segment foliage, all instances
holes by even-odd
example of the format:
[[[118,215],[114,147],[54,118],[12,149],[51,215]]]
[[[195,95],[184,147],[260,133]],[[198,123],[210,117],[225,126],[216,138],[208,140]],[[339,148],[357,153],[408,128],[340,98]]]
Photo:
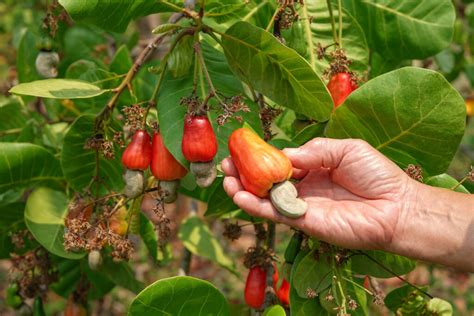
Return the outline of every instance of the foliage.
[[[229,154],[227,142],[231,132],[245,125],[279,148],[300,146],[315,137],[363,139],[404,169],[414,164],[423,171],[425,183],[467,193],[474,187],[463,178],[460,182],[447,173],[465,134],[466,120],[465,92],[460,93],[451,83],[463,74],[474,85],[474,64],[471,53],[474,33],[474,6],[448,0],[414,1],[336,0],[276,1],[182,1],[76,0],[6,2],[0,4],[0,12],[6,16],[0,20],[0,42],[11,42],[16,52],[16,72],[10,76],[0,62],[0,77],[8,83],[0,87],[0,257],[12,259],[32,255],[56,276],[36,289],[30,298],[21,291],[22,299],[42,297],[50,290],[85,307],[102,298],[117,286],[137,295],[128,308],[129,315],[229,315],[235,311],[245,313],[223,295],[224,290],[196,277],[167,275],[148,286],[137,278],[135,267],[142,259],[175,272],[173,246],[182,244],[181,274],[188,274],[191,257],[202,257],[244,283],[238,258],[217,233],[225,222],[225,235],[239,237],[239,221],[272,231],[275,225],[250,216],[240,210],[224,192],[222,171],[209,188],[199,188],[192,173],[181,179],[179,194],[207,203],[207,210],[202,216],[193,210],[175,226],[179,240],[169,244],[171,229],[156,182],[149,171],[143,171],[147,191],[135,196],[124,196],[124,167],[119,163],[124,149],[136,129],[154,130],[157,122],[165,145],[173,157],[188,169],[192,169],[180,150],[186,113],[207,113],[217,137],[218,151],[214,161],[218,165]],[[290,306],[267,304],[262,309],[263,315],[285,315],[285,308],[293,315],[328,315],[331,302],[339,312],[367,315],[373,299],[380,300],[376,289],[365,289],[359,276],[386,278],[407,274],[417,266],[413,260],[380,251],[347,250],[308,238],[293,262],[280,271],[290,282]],[[454,314],[451,304],[438,298],[427,298],[425,290],[407,284],[388,293],[384,305],[393,312],[446,315]],[[359,86],[336,110],[326,85],[331,74],[342,68],[350,73]],[[35,65],[38,52],[58,52],[57,78],[42,78]],[[145,31],[136,25],[139,19],[158,13],[160,22]],[[87,255],[100,249],[102,262],[95,272]],[[115,220],[126,227],[124,234],[114,231]],[[278,248],[269,238],[264,247],[271,252]],[[154,200],[148,211],[139,212],[148,199]],[[151,42],[146,47],[138,43],[143,36]],[[125,208],[126,218],[114,219]],[[6,54],[6,59],[13,65],[15,56]],[[141,258],[130,257],[133,248]],[[456,10],[464,17],[456,19]]]

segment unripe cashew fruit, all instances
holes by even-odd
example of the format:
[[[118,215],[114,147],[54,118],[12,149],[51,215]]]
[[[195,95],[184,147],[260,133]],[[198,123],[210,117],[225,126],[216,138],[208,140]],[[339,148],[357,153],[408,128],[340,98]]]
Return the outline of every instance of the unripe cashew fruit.
[[[35,64],[37,72],[44,78],[54,78],[58,76],[57,66],[59,63],[59,56],[56,52],[40,51],[36,59]]]
[[[142,193],[143,193],[145,185],[145,181],[143,171],[139,170],[134,170],[126,169],[125,173],[123,176],[126,185],[125,186],[123,193],[129,198],[134,198],[138,196]]]
[[[88,258],[88,263],[91,270],[96,271],[99,269],[102,264],[102,258],[101,254],[99,250],[93,250],[89,253]]]
[[[239,173],[243,187],[248,191],[259,197],[264,198],[270,196],[272,203],[279,212],[286,216],[295,218],[305,214],[307,205],[304,201],[298,198],[296,189],[292,183],[288,181],[292,174],[292,166],[290,160],[283,153],[283,152],[267,143],[256,134],[250,130],[245,128],[241,128],[234,131],[231,135],[228,143],[231,156],[234,163]]]

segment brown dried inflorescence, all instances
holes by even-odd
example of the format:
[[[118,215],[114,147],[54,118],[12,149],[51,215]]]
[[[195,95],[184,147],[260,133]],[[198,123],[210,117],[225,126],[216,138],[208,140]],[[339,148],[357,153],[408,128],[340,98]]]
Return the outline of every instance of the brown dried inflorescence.
[[[12,254],[11,257],[12,264],[11,273],[14,277],[19,287],[19,295],[24,298],[44,297],[46,294],[50,285],[58,279],[57,273],[52,267],[48,253],[44,248],[40,247],[21,255]]]
[[[422,182],[423,182],[423,176],[421,167],[417,165],[409,164],[405,170],[408,176],[417,181]]]
[[[305,5],[303,0],[278,0],[279,7],[279,11],[277,15],[276,22],[278,22],[281,29],[287,29],[292,26],[294,22],[298,21],[299,16],[296,5],[298,4],[301,6]]]
[[[158,240],[160,247],[166,244],[171,236],[170,221],[167,217],[165,212],[164,203],[161,199],[157,199],[155,205],[152,210],[156,214],[156,219],[154,219],[155,228],[158,233]]]
[[[217,125],[222,126],[232,119],[232,118],[236,120],[241,123],[243,122],[243,118],[239,115],[236,115],[236,113],[241,112],[250,112],[250,108],[246,105],[242,96],[238,95],[239,96],[234,96],[230,98],[224,98],[224,104],[222,104],[222,108],[223,112],[217,117]]]
[[[97,134],[92,137],[87,139],[84,145],[84,149],[94,150],[99,152],[105,158],[111,160],[115,159],[115,155],[114,144],[112,141],[104,139],[102,134]]]
[[[242,234],[242,230],[239,224],[237,223],[226,223],[224,229],[223,236],[228,239],[232,241],[236,240],[240,238]]]
[[[261,118],[264,134],[264,139],[267,141],[271,139],[274,136],[271,131],[271,126],[273,121],[276,117],[282,113],[282,110],[280,109],[275,108],[267,106],[265,106],[261,108],[260,113],[260,120]]]
[[[252,267],[258,266],[266,270],[268,267],[273,265],[275,254],[272,249],[266,249],[262,247],[249,247],[246,252],[244,259],[244,266],[249,269],[254,268]]]
[[[125,117],[125,125],[130,127],[130,132],[132,135],[138,130],[142,128],[142,123],[145,115],[147,111],[146,108],[144,108],[137,104],[135,104],[130,106],[122,108],[122,111]]]

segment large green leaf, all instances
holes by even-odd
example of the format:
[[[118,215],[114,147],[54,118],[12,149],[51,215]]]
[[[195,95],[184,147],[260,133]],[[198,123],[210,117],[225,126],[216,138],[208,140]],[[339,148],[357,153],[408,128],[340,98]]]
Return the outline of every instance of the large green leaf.
[[[139,293],[132,302],[129,309],[128,314],[132,316],[145,315],[173,315],[177,316],[182,315],[194,315],[198,316],[205,315],[216,315],[225,316],[230,315],[228,303],[222,293],[209,282],[191,277],[173,277],[160,280],[152,284]]]
[[[34,185],[49,183],[62,180],[61,169],[58,161],[50,152],[46,151],[43,147],[26,143],[0,143],[0,193],[10,188],[21,188]]]
[[[61,153],[61,164],[64,175],[72,188],[79,191],[87,186],[91,181],[95,173],[96,164],[95,151],[84,149],[84,145],[87,139],[93,136],[94,130],[94,116],[90,115],[84,115],[77,118],[71,126],[65,136],[64,140],[63,149]],[[107,160],[103,158],[99,158],[100,170],[100,177],[108,187],[118,192],[123,187],[122,174],[122,168],[119,159],[119,155],[117,152],[115,160]]]
[[[98,96],[106,92],[108,90],[103,90],[96,86],[82,81],[66,79],[46,79],[25,83],[23,83],[11,88],[9,92],[15,94],[57,99],[64,99],[87,98]]]
[[[308,289],[312,289],[316,294],[328,288],[332,284],[333,270],[330,257],[332,253],[328,252],[320,255],[317,261],[314,251],[309,253],[300,261],[292,274],[292,281],[298,295],[303,298],[307,298],[307,293]]]
[[[64,249],[63,242],[63,236],[65,228],[64,223],[64,219],[67,213],[67,208],[68,202],[67,198],[63,192],[53,190],[48,188],[40,187],[31,193],[28,198],[25,210],[25,221],[29,230],[38,242],[50,252],[63,258],[76,259],[83,257],[85,253],[78,253],[68,252]]]
[[[383,75],[371,80],[356,90],[346,99],[345,103],[334,111],[326,131],[327,136],[333,138],[359,138],[365,140],[402,167],[412,164],[419,165],[429,174],[439,174],[444,172],[449,165],[457,150],[465,129],[465,107],[463,99],[455,89],[439,74],[430,70],[410,67],[406,67]]]
[[[27,30],[26,30],[21,37],[17,53],[16,60],[16,68],[18,75],[18,81],[21,83],[37,80],[41,78],[36,70],[35,63],[39,51],[36,47],[36,39],[35,34]]]
[[[112,282],[134,293],[138,294],[144,288],[144,284],[136,279],[134,271],[128,263],[123,261],[119,262],[115,262],[110,255],[104,256],[104,261],[99,271],[104,275]]]
[[[245,22],[238,22],[228,29],[226,33],[222,35],[222,45],[230,66],[237,75],[255,89],[281,105],[290,108],[311,118],[321,121],[327,120],[333,107],[331,98],[324,84],[308,63],[293,50],[280,43],[274,36],[262,29]]]
[[[217,185],[210,195],[208,199],[208,204],[205,216],[214,217],[218,217],[225,214],[239,209],[239,207],[233,203],[232,199],[227,195],[223,187],[223,178],[218,178],[216,181]]]
[[[455,191],[463,193],[470,193],[468,190],[455,179],[449,175],[447,174],[441,174],[434,176],[430,177],[424,181],[424,183],[432,186],[444,188],[452,190],[454,189]]]
[[[19,230],[24,228],[24,213],[25,203],[19,202],[15,203],[0,205],[0,259],[6,259],[10,257],[10,253],[13,252],[14,247],[11,240],[10,232]]]
[[[363,275],[368,275],[379,278],[389,278],[395,276],[392,274],[401,275],[406,274],[413,270],[416,266],[416,262],[408,258],[380,251],[363,251],[366,255],[370,256],[370,258],[364,255],[354,255],[351,259],[352,272]]]
[[[229,258],[212,232],[205,223],[196,216],[191,216],[181,223],[178,236],[189,251],[199,256],[207,258],[213,261],[232,272],[235,273],[235,266],[231,258]]]
[[[160,128],[166,146],[175,157],[185,166],[187,163],[181,151],[181,141],[183,133],[184,122],[184,118],[186,111],[186,107],[180,104],[180,100],[184,97],[189,97],[193,89],[193,77],[187,75],[183,77],[175,78],[167,74],[159,92],[157,105]],[[223,54],[205,42],[202,42],[202,50],[208,71],[216,89],[227,96],[233,96],[243,94],[242,84],[232,73]],[[218,161],[229,155],[227,144],[227,140],[233,130],[242,125],[234,120],[222,126],[218,126],[215,122],[216,112],[221,113],[216,110],[211,113],[211,119],[218,142],[218,152],[215,160]],[[253,103],[248,102],[249,107],[254,111],[247,113],[237,113],[247,122],[252,123],[252,127],[258,129],[257,122],[260,123],[258,116],[258,111]],[[201,84],[199,84],[197,91],[201,93]],[[207,95],[200,95],[202,99]],[[206,91],[207,85],[203,84]],[[211,104],[215,104],[213,99]]]
[[[329,65],[326,59],[320,60],[316,58],[316,48],[318,43],[324,47],[328,46],[334,43],[330,16],[326,1],[307,1],[305,6],[308,15],[313,18],[300,21],[304,24],[305,35],[307,39],[306,42],[310,42],[309,46],[316,64],[317,64],[316,70],[320,75]],[[344,48],[348,58],[353,62],[350,66],[352,70],[356,70],[362,72],[366,70],[369,62],[369,51],[363,30],[355,18],[347,11],[343,10],[342,48]],[[338,13],[337,6],[333,6],[333,11],[334,19],[338,19]],[[327,48],[325,52],[329,53],[338,47],[334,45]],[[310,30],[310,34],[306,33]]]
[[[434,55],[449,45],[453,35],[455,16],[455,11],[451,0],[409,1],[387,0],[344,0],[344,7],[349,10],[361,25],[364,30],[371,49],[379,52],[386,58],[395,60],[410,59],[422,59]]]
[[[132,19],[154,13],[176,11],[173,6],[168,5],[168,3],[179,3],[179,1],[170,0],[166,1],[159,1],[137,0],[133,1],[125,0],[103,0],[99,1],[93,0],[83,0],[79,1],[73,0],[60,0],[59,2],[67,11],[71,17],[75,20],[93,24],[103,29],[118,32],[124,32]]]
[[[18,102],[12,100],[0,106],[0,141],[12,141],[16,139],[27,122],[26,112],[24,113],[22,105]]]

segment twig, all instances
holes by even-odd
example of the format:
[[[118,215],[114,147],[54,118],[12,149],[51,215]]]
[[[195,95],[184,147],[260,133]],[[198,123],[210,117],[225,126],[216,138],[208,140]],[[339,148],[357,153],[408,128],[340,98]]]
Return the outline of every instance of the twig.
[[[434,297],[433,296],[424,290],[410,282],[398,275],[390,269],[371,256],[364,252],[356,249],[355,253],[362,255],[366,257],[378,265],[383,269],[391,274],[395,277],[419,291],[421,293],[432,299]]]
[[[104,122],[108,119],[114,108],[121,94],[129,85],[140,68],[146,60],[152,53],[161,43],[168,34],[168,33],[157,37],[150,42],[142,51],[139,55],[121,83],[117,88],[113,89],[113,95],[109,101],[99,114],[97,115],[95,125],[96,133],[103,129]],[[170,23],[175,23],[183,17],[183,13],[176,13],[171,16],[169,20]]]
[[[273,264],[267,266],[266,273],[266,283],[265,298],[264,303],[262,308],[265,309],[270,306],[276,302],[276,296],[275,291],[273,285],[273,280],[274,268]],[[267,250],[271,250],[274,249],[275,243],[275,223],[271,222],[268,222],[267,227],[267,243],[266,241]]]

